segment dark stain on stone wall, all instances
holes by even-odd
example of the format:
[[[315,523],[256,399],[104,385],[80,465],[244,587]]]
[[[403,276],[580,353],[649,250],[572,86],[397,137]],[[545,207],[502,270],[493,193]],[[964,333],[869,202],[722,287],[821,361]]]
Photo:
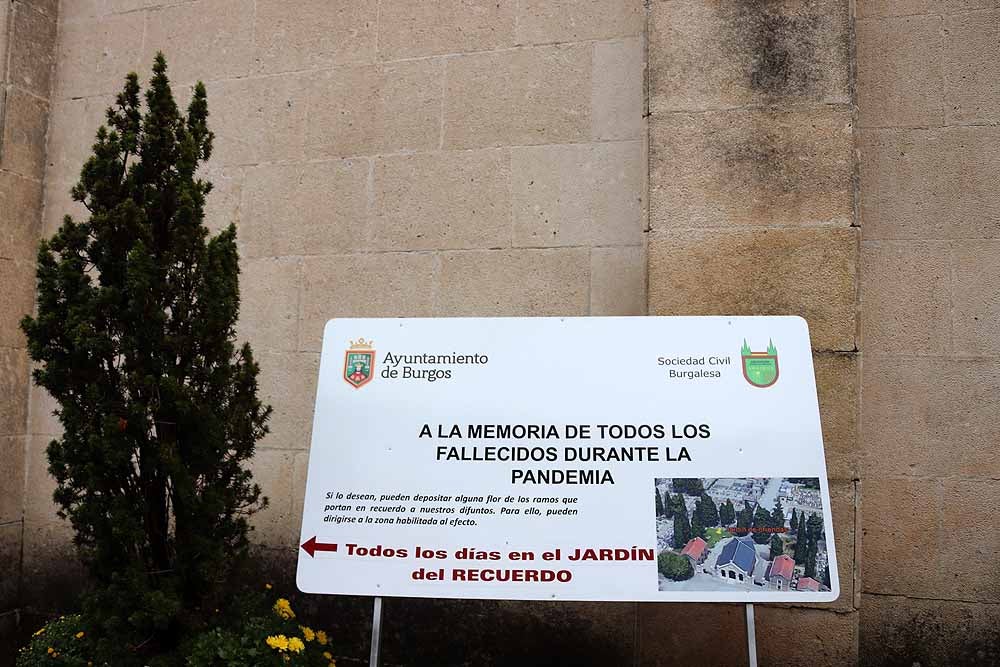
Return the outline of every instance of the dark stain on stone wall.
[[[763,96],[765,102],[793,101],[797,98],[807,100],[816,97],[824,79],[828,54],[823,53],[823,38],[835,29],[830,16],[814,2],[808,0],[798,3],[774,0],[741,0],[731,3],[724,20],[725,34],[723,42],[734,62],[742,63],[749,88]],[[795,6],[795,11],[788,10],[790,5]]]

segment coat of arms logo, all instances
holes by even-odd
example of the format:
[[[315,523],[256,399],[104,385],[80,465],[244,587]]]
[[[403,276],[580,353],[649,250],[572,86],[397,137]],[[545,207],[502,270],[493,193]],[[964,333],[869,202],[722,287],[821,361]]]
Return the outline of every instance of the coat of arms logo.
[[[766,352],[753,352],[745,339],[741,350],[743,375],[751,385],[762,388],[770,387],[778,381],[779,371],[777,352],[773,342],[769,340],[769,344]]]
[[[373,341],[361,338],[356,341],[350,341],[350,347],[345,353],[343,376],[346,382],[356,389],[365,385],[374,377],[375,351],[372,346]]]

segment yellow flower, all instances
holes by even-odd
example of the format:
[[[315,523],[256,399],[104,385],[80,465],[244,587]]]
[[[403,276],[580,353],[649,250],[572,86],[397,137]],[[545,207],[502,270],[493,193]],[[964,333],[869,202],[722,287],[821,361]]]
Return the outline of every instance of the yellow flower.
[[[43,627],[33,634],[33,636],[37,637],[45,632],[46,629],[43,625]]]
[[[330,661],[334,660],[330,652],[326,651],[322,653],[322,656],[329,661]]]
[[[267,583],[266,582],[265,587],[267,590],[271,590],[273,588],[272,585],[273,584]]]
[[[315,635],[314,631],[310,628],[305,626],[300,626],[300,630],[301,630],[304,637],[305,641],[311,642],[315,639]]]
[[[279,598],[274,605],[273,609],[276,614],[283,619],[288,620],[295,618],[295,614],[291,608],[288,600],[284,598]]]
[[[325,631],[320,630],[315,632],[316,640],[319,644],[325,646],[328,642],[327,633],[326,635]]]
[[[55,652],[55,650],[52,646],[48,647],[47,652],[50,656],[51,655]]]
[[[85,633],[82,631],[79,632],[75,634],[75,636],[76,639],[81,639],[84,637]]]
[[[268,646],[275,650],[283,652],[289,648],[289,640],[285,635],[281,634],[281,635],[267,637],[266,642]]]
[[[335,661],[333,660],[331,660],[328,666],[329,667],[337,667]]]
[[[291,637],[288,641],[288,647],[289,651],[296,653],[300,653],[305,649],[305,645],[301,639],[297,637]]]

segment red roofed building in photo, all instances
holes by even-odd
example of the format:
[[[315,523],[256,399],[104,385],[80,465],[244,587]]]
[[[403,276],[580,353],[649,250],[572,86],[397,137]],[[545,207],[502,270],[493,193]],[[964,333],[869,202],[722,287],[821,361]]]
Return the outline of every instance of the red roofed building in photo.
[[[686,556],[691,560],[692,566],[696,566],[702,563],[707,555],[708,551],[707,544],[705,540],[699,537],[695,537],[686,544],[681,551],[681,555]]]
[[[791,557],[783,554],[774,559],[770,567],[767,578],[770,587],[776,590],[787,590],[790,588],[791,578],[795,563]]]

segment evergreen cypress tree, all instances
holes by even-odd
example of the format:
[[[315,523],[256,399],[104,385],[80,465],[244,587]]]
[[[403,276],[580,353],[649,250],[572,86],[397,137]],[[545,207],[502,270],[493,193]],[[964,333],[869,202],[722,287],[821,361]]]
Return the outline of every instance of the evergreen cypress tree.
[[[660,517],[664,515],[664,507],[662,497],[658,489],[654,485],[655,504],[655,508],[656,516]]]
[[[239,310],[238,257],[234,225],[210,239],[202,214],[211,185],[195,176],[200,163],[211,156],[213,134],[208,130],[206,88],[199,82],[185,114],[175,104],[162,54],[157,54],[143,112],[137,74],[129,74],[71,194],[89,210],[89,218],[78,222],[67,215],[56,235],[40,244],[37,261],[38,315],[22,320],[31,356],[39,364],[32,377],[55,398],[64,435],[48,445],[49,470],[58,483],[54,498],[75,529],[75,542],[95,584],[83,607],[104,659],[114,665],[144,664],[142,653],[168,650],[178,642],[184,623],[197,623],[198,606],[208,606],[247,552],[248,515],[267,505],[245,464],[253,455],[256,442],[266,434],[271,409],[257,398],[258,367],[249,346],[235,347],[235,326]]]
[[[673,545],[675,549],[681,549],[691,538],[691,526],[686,508],[684,502],[682,493],[678,493],[676,503],[674,509],[673,526],[674,530],[673,535]]]
[[[770,560],[772,560],[783,554],[783,549],[784,543],[779,535],[776,534],[771,537],[770,544]]]
[[[753,527],[755,530],[752,535],[753,539],[756,544],[765,544],[769,542],[772,533],[767,529],[771,527],[772,519],[772,515],[763,506],[758,505],[754,513],[753,522]]]
[[[725,527],[731,525],[735,520],[735,509],[730,499],[728,499],[719,507],[720,525]]]
[[[814,533],[809,532],[806,540],[805,557],[805,576],[816,579],[816,561],[818,552],[817,537]]]
[[[720,525],[720,516],[718,508],[715,502],[709,494],[703,493],[700,499],[700,504],[702,515],[702,522],[705,527],[714,527]]]
[[[789,528],[789,532],[794,535],[797,531],[797,526],[798,518],[795,507],[793,509],[790,520]]]

